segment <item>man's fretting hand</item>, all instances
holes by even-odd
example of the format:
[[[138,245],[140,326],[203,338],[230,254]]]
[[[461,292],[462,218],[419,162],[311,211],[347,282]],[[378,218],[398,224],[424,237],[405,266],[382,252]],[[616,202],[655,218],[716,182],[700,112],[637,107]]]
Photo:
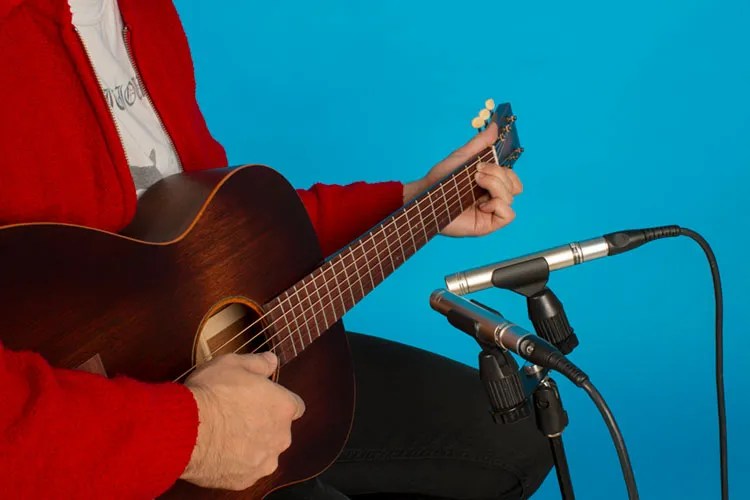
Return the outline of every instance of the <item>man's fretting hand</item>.
[[[181,478],[200,486],[236,490],[247,488],[261,478],[276,471],[279,455],[291,445],[291,422],[304,414],[304,403],[298,396],[268,379],[276,369],[278,361],[275,355],[269,353],[240,355],[232,354],[220,356],[199,368],[184,383],[193,393],[198,405],[200,421],[197,440],[190,461]]]
[[[451,236],[481,236],[497,230],[509,224],[515,217],[515,213],[511,206],[514,197],[522,192],[522,183],[514,171],[491,163],[479,163],[476,178],[477,184],[486,190],[488,194],[478,199],[476,204],[470,207],[449,224],[440,234]],[[497,126],[493,123],[486,129],[432,168],[423,179],[404,185],[404,203],[409,201],[436,182],[476,155],[485,148],[494,143],[497,138]]]

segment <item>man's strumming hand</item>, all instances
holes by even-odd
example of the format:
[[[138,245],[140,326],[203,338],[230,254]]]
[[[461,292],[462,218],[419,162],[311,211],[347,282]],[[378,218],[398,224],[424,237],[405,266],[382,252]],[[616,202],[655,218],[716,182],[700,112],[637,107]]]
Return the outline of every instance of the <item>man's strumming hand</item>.
[[[202,366],[187,379],[185,384],[193,393],[198,405],[200,422],[197,441],[189,463],[181,478],[200,486],[236,490],[248,488],[260,478],[271,474],[277,469],[278,456],[291,445],[291,423],[304,413],[304,403],[298,396],[268,379],[276,369],[278,361],[275,355],[269,353],[240,355],[234,354],[223,355]]]
[[[479,163],[476,180],[478,185],[487,190],[487,194],[479,199],[475,205],[471,206],[449,224],[440,234],[451,236],[479,236],[487,234],[506,226],[515,218],[515,213],[511,206],[514,196],[522,193],[522,184],[515,172],[507,168],[501,167],[493,163]],[[421,179],[404,185],[404,203],[406,203],[490,145],[497,139],[497,128],[494,123],[435,166]]]

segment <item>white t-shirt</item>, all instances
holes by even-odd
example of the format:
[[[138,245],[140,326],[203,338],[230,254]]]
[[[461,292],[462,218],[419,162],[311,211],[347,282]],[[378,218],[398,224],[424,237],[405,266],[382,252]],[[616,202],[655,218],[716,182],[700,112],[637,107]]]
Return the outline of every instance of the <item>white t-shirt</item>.
[[[169,138],[149,100],[134,68],[125,43],[122,20],[116,0],[68,0],[73,17],[72,21],[78,32],[97,76],[119,132],[139,197],[150,186],[161,178],[181,171],[179,161]]]

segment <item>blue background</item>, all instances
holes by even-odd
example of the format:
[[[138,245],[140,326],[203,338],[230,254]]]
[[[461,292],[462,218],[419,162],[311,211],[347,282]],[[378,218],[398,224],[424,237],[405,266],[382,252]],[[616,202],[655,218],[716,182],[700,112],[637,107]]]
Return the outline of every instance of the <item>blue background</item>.
[[[517,167],[527,189],[515,202],[518,217],[510,227],[483,239],[437,238],[346,317],[347,328],[403,341],[476,365],[477,347],[428,308],[428,297],[448,273],[620,229],[674,223],[699,230],[714,245],[723,273],[726,296],[726,339],[731,477],[733,498],[750,498],[750,486],[742,474],[750,466],[744,429],[750,404],[741,385],[749,344],[742,313],[750,274],[743,260],[748,227],[745,203],[749,174],[750,67],[748,63],[750,2],[711,1],[549,2],[352,1],[196,2],[176,1],[194,53],[200,102],[214,135],[226,146],[232,164],[259,162],[274,166],[301,188],[318,181],[340,183],[358,180],[413,180],[473,134],[468,124],[488,96],[513,103],[525,152]],[[718,454],[713,363],[713,304],[709,269],[698,247],[684,238],[659,242],[632,253],[555,273],[550,284],[564,303],[583,345],[572,356],[591,376],[611,405],[626,438],[643,498],[719,498]],[[564,436],[578,498],[626,498],[614,450],[599,414],[581,391],[560,382],[571,423]],[[526,326],[525,301],[506,292],[488,291],[476,296]],[[553,474],[534,498],[560,498]]]

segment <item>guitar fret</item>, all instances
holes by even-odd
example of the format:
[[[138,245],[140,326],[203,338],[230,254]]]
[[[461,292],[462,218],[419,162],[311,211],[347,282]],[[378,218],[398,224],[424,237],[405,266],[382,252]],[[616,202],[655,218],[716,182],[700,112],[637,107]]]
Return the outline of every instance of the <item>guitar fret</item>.
[[[376,285],[380,283],[384,279],[385,275],[381,264],[379,251],[378,253],[373,232],[373,234],[369,239],[368,245],[366,252],[370,266],[374,274],[372,274],[373,280],[370,285],[368,292],[375,288]],[[379,269],[380,274],[377,273]],[[377,264],[377,267],[374,265]]]
[[[343,260],[345,268],[352,270],[356,273],[357,269],[354,263],[354,256],[351,251],[352,250],[347,250],[346,255],[344,255],[344,260]],[[357,298],[354,294],[354,285],[355,281],[350,277],[348,278],[349,286],[349,293],[352,297],[352,304],[357,304]],[[359,281],[359,273],[357,273],[357,281]],[[345,262],[348,257],[349,262]]]
[[[454,188],[456,192],[458,200],[457,200],[459,210],[462,205],[462,197],[460,189],[457,182],[457,175],[452,176]]]
[[[410,256],[416,253],[417,248],[418,248],[416,243],[414,239],[414,232],[411,226],[411,221],[407,210],[406,218],[405,216],[406,222],[408,226],[408,232],[413,246],[413,250],[410,252]]]
[[[290,343],[294,353],[295,358],[298,353],[294,340],[295,336],[293,332],[292,334],[284,336],[282,342],[281,340],[282,343],[288,341],[288,343]]]
[[[380,253],[377,246],[377,240],[375,237],[376,233],[374,231],[369,239],[372,247],[367,250],[368,258],[371,250],[374,252],[374,256],[372,259],[368,259],[372,262],[376,261],[380,270],[380,274],[372,283],[371,289],[372,289],[385,278],[386,274],[382,266],[382,261],[380,257]],[[374,266],[370,266],[375,270]]]
[[[293,332],[290,326],[287,316],[288,311],[285,311],[283,300],[278,300],[276,304],[272,304],[274,312],[278,307],[279,313],[272,315],[274,327],[272,335],[281,335],[282,339],[287,337],[288,333],[285,331]]]
[[[388,260],[391,264],[391,268],[390,273],[394,272],[398,267],[395,260],[393,260],[393,253],[394,251],[391,245],[391,239],[385,224],[381,227],[380,231],[383,236],[383,243],[385,243],[386,252],[388,253]],[[392,219],[387,223],[390,224]]]
[[[309,337],[309,326],[305,323],[300,322],[300,319],[303,318],[304,309],[304,305],[300,294],[303,293],[301,289],[297,289],[294,294],[291,295],[290,300],[294,301],[293,313],[295,318],[295,322],[296,330],[301,337],[306,330]]]
[[[364,240],[361,240],[358,248],[361,252],[364,259],[364,267],[366,270],[370,280],[367,284],[369,289],[370,285],[374,283],[374,280],[372,276],[372,271],[369,259],[367,253],[367,251],[364,246]],[[363,282],[362,293],[363,298],[367,293]],[[359,261],[359,258],[356,259]]]
[[[447,199],[446,194],[445,183],[438,188],[440,190],[443,198],[444,204],[445,209],[448,221],[446,222],[448,223],[452,222],[452,218],[450,214],[450,205]]]
[[[366,286],[362,291],[363,298],[372,289],[376,282],[373,274],[372,274],[375,269],[372,264],[372,261],[369,254],[370,250],[365,243],[363,239],[359,246],[362,255],[365,259],[364,265],[367,272],[367,276],[366,276],[369,280],[366,285]]]
[[[469,182],[470,189],[469,190],[472,200],[472,204],[476,204],[476,199],[474,187],[472,185],[472,178],[471,180],[472,173],[470,168],[465,168],[462,173],[465,173]]]
[[[327,295],[327,299],[333,312],[334,318],[334,322],[344,315],[347,309],[343,301],[342,295],[337,276],[332,264],[326,266],[324,274],[327,276],[324,282],[325,284]],[[338,298],[338,303],[335,299]]]
[[[297,354],[292,354],[289,348],[288,335],[285,330],[290,330],[283,307],[282,302],[278,300],[278,306],[272,305],[271,309],[275,311],[276,307],[281,309],[281,314],[271,314],[272,322],[275,327],[272,332],[263,343],[270,342],[269,350],[275,352],[281,361],[292,359]]]
[[[387,233],[386,225],[391,223],[392,219],[387,223],[383,224],[381,227],[380,232],[383,233],[383,238],[391,265],[391,272],[395,271],[397,267],[393,259],[393,253],[392,249],[390,245],[389,236]]]
[[[356,275],[357,281],[359,285],[359,291],[356,295],[360,298],[355,299],[355,303],[365,296],[364,289],[364,284],[362,280],[362,275],[359,268],[359,259],[354,253],[356,248],[352,246],[350,253],[351,263],[351,267],[354,271]]]
[[[396,238],[396,243],[398,248],[401,252],[401,260],[398,266],[404,263],[406,259],[406,256],[404,252],[404,247],[401,241],[400,234],[398,230],[398,223],[394,218],[393,223],[389,224],[388,231],[390,231],[387,236],[389,238],[395,234]]]
[[[462,184],[466,185],[471,196],[472,204],[475,204],[479,193],[479,187],[476,183],[470,170],[466,169],[463,173],[462,171],[463,177]],[[468,198],[466,202],[468,205]]]
[[[334,322],[329,322],[326,312],[327,307],[326,303],[327,301],[321,293],[321,289],[325,282],[325,278],[322,272],[313,278],[312,282],[317,298],[316,302],[318,309],[313,313],[317,315],[319,311],[322,312],[324,327],[318,331],[316,337],[323,333]]]
[[[352,304],[349,306],[344,300],[344,292],[340,293],[341,301],[344,305],[344,309],[345,311],[354,306],[358,302],[354,298],[354,294],[353,294],[349,285],[350,281],[349,279],[349,275],[346,271],[346,266],[344,263],[344,259],[342,256],[338,256],[334,262],[334,270],[337,262],[341,264],[341,272],[344,276],[344,282],[349,290],[349,295],[352,299]],[[341,288],[341,286],[338,287]]]
[[[430,238],[427,233],[426,224],[426,219],[427,218],[423,217],[421,208],[420,204],[423,200],[419,200],[416,204],[418,208],[420,220],[422,221],[422,229],[424,236],[425,240],[424,243],[426,244],[429,240]]]
[[[311,283],[309,274],[303,281],[303,290],[307,304],[303,312],[306,316],[305,323],[308,329],[308,337],[311,343],[312,341],[312,337],[310,329],[310,320],[306,318],[311,316],[315,324],[315,329],[316,333],[321,331],[319,325],[318,326],[317,314],[315,314],[314,304],[310,293],[307,286]]]
[[[292,327],[292,321],[297,322],[293,314],[291,314],[291,309],[285,311],[284,304],[289,305],[289,292],[288,290],[284,292],[285,298],[280,300],[279,301],[278,306],[281,312],[279,316],[281,319],[282,317],[285,324],[285,329],[289,330],[289,334],[293,335],[297,329]],[[276,331],[278,332],[284,329],[276,327]],[[286,332],[282,335],[287,336]],[[287,317],[291,315],[291,318]]]
[[[435,224],[435,234],[439,234],[441,230],[441,226],[438,221],[436,207],[434,206],[434,202],[431,197],[433,191],[428,191],[426,197],[429,202],[430,207],[430,211],[433,216],[433,220]]]

